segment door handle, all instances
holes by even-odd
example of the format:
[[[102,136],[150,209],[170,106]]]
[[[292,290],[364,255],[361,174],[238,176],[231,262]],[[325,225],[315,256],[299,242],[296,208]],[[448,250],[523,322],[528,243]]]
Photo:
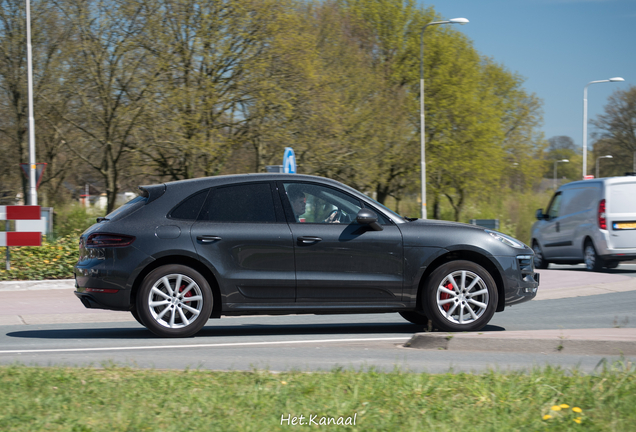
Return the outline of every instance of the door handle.
[[[203,243],[209,243],[223,239],[219,236],[207,235],[203,235],[201,236],[197,236],[197,240]]]
[[[318,242],[322,240],[322,238],[313,236],[300,236],[302,237],[298,237],[299,242],[303,243],[304,244],[309,244]]]

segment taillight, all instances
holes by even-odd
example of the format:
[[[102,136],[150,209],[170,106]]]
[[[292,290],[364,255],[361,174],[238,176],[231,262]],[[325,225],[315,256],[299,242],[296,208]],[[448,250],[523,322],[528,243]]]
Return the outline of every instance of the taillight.
[[[606,214],[606,201],[607,200],[603,199],[599,202],[598,211],[598,224],[600,229],[607,229]]]
[[[90,248],[103,247],[123,247],[128,246],[133,243],[136,237],[127,235],[104,233],[96,233],[89,235],[86,241],[86,247]]]

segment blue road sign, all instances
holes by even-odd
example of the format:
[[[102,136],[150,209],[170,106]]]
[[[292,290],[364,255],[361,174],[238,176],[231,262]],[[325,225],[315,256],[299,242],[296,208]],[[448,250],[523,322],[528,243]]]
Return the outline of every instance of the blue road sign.
[[[296,173],[296,161],[294,152],[291,147],[286,147],[285,150],[283,160],[283,173]]]

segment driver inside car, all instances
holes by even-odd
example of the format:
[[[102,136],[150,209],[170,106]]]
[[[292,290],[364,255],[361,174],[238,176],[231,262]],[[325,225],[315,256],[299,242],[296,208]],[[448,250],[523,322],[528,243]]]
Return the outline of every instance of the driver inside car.
[[[300,216],[306,213],[307,207],[307,200],[305,194],[299,187],[292,185],[287,190],[287,194],[290,201],[296,222],[302,223],[306,220]],[[330,212],[327,218],[322,222],[326,223],[340,223],[339,216],[339,212],[336,208]]]

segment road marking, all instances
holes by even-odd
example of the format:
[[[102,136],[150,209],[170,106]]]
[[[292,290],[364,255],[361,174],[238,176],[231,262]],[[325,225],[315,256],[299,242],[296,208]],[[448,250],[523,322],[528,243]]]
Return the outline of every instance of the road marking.
[[[32,350],[1,350],[0,354],[38,353],[75,352],[104,351],[141,350],[156,349],[194,348],[240,347],[241,346],[260,346],[269,345],[292,344],[323,343],[346,342],[390,341],[407,341],[410,337],[394,337],[392,338],[368,338],[346,339],[299,340],[293,341],[248,342],[205,344],[175,345],[145,346],[119,347],[83,348],[40,349]]]

